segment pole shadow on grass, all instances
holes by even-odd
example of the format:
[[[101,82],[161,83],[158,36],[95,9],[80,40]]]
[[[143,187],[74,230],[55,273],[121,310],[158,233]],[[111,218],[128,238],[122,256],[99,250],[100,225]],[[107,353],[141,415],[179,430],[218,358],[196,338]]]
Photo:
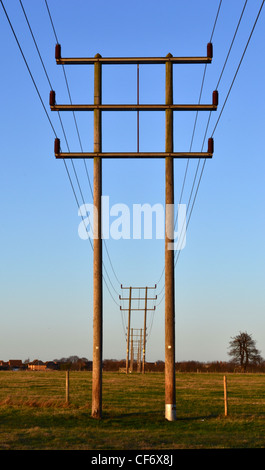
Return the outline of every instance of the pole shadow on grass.
[[[206,420],[215,419],[221,416],[217,414],[207,414],[209,415],[195,416],[186,416],[178,417],[177,415],[177,421],[197,421],[201,420],[202,421]]]
[[[165,419],[163,412],[157,411],[152,412],[151,410],[147,412],[130,412],[112,415],[111,413],[104,413],[102,419],[110,420],[114,422],[114,421],[118,421],[124,419],[128,419],[128,420],[132,419],[138,422],[143,421],[141,422],[145,423],[170,422]],[[204,421],[218,418],[221,415],[217,414],[204,414],[206,415],[192,416],[178,416],[178,414],[175,422],[182,421],[180,422],[189,421]]]

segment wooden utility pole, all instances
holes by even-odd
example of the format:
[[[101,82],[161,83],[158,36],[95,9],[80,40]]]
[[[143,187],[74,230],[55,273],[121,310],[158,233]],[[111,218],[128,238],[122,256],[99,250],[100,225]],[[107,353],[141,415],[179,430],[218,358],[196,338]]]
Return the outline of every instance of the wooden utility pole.
[[[133,372],[134,360],[134,355],[133,338],[133,327],[131,330],[131,348],[130,365],[130,370],[131,374]]]
[[[142,329],[140,330],[140,334],[139,351],[139,372],[141,372],[143,368],[142,355]]]
[[[127,336],[127,343],[126,360],[126,374],[128,374],[129,370],[129,356],[130,338],[130,330],[131,312],[131,299],[132,289],[130,286],[129,291],[129,302],[128,315],[128,319]]]
[[[143,339],[143,353],[142,370],[143,375],[145,372],[145,365],[146,347],[146,329],[147,311],[147,305],[148,297],[147,299],[148,291],[148,287],[146,287],[145,290],[145,300],[144,317],[144,322]]]
[[[137,329],[133,328],[131,329],[130,340],[131,347],[130,360],[130,371],[132,371],[134,367],[134,362],[138,363],[137,364],[137,372],[141,372],[142,362],[142,329]],[[136,362],[135,360],[136,357]]]
[[[102,322],[103,318],[102,311],[102,249],[101,226],[101,207],[102,185],[102,160],[100,156],[94,156],[94,242],[93,279],[94,283],[93,290],[93,357],[92,388],[92,416],[95,418],[101,418],[102,414]],[[94,153],[101,153],[102,140],[101,109],[94,109]],[[101,63],[96,61],[94,65],[94,105],[101,105],[102,86]],[[98,58],[102,56],[98,54],[94,57]]]
[[[166,214],[165,239],[165,418],[170,421],[176,420],[176,406],[175,383],[175,309],[174,286],[174,251],[171,246],[174,241],[174,160],[172,156],[167,156],[165,159],[165,192]],[[165,114],[165,153],[173,153],[173,113],[172,109],[166,109]],[[172,62],[168,61],[165,66],[166,70],[165,82],[165,101],[166,105],[173,105],[173,69]],[[167,57],[173,57],[169,53]]]

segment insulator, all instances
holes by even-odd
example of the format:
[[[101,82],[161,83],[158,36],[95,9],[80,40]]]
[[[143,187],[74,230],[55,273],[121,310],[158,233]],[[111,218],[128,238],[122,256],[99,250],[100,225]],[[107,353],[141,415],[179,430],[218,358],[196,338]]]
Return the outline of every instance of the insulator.
[[[212,103],[213,105],[218,106],[218,99],[219,95],[217,90],[216,89],[213,93],[212,98]]]
[[[207,46],[207,57],[209,58],[213,58],[213,47],[212,43],[208,43]]]
[[[49,100],[49,104],[50,106],[54,106],[55,104],[55,91],[51,90],[50,93]]]
[[[56,60],[60,60],[61,58],[61,46],[60,44],[56,44],[55,51],[55,58]]]
[[[55,155],[59,155],[60,153],[60,139],[58,138],[56,138],[54,144],[54,151]]]
[[[209,138],[208,141],[208,152],[209,154],[213,154],[214,152],[214,142],[213,138]]]

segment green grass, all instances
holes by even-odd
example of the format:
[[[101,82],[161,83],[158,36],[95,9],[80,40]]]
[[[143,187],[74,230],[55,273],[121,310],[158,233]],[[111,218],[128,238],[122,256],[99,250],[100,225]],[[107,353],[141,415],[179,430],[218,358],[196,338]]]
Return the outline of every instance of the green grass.
[[[92,376],[90,372],[70,372],[70,404],[65,404],[65,372],[14,372],[0,371],[0,450],[46,450],[50,449],[63,450],[161,449],[199,449],[260,448],[265,447],[265,374],[227,374],[229,416],[224,417],[223,388],[223,375],[215,373],[180,373],[176,375],[177,422],[167,422],[164,417],[164,375],[159,373],[129,375],[107,372],[103,374],[103,418],[99,420],[91,419],[91,396]]]

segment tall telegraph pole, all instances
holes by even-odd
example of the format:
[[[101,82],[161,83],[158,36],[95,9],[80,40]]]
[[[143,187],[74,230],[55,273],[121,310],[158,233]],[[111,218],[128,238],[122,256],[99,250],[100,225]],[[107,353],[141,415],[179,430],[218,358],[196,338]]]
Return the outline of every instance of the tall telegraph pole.
[[[94,239],[93,280],[94,284],[93,289],[93,345],[92,400],[92,416],[95,418],[101,418],[102,412],[102,324],[103,320],[102,309],[102,248],[101,225],[101,207],[102,185],[102,158],[96,155],[94,158]],[[101,109],[94,109],[94,152],[97,154],[102,152],[102,134]],[[102,85],[102,67],[100,62],[94,62],[94,105],[101,105]],[[98,54],[94,57],[98,58],[102,56]]]
[[[175,309],[174,286],[174,250],[170,249],[171,245],[174,241],[174,171],[174,160],[172,156],[167,156],[165,159],[165,201],[166,205],[165,248],[165,416],[167,420],[174,421],[176,417],[175,372]],[[173,110],[169,108],[165,112],[165,153],[173,153]],[[173,69],[172,62],[168,61],[165,65],[166,70],[165,79],[165,101],[166,105],[173,105]],[[167,57],[173,57],[169,53]]]

